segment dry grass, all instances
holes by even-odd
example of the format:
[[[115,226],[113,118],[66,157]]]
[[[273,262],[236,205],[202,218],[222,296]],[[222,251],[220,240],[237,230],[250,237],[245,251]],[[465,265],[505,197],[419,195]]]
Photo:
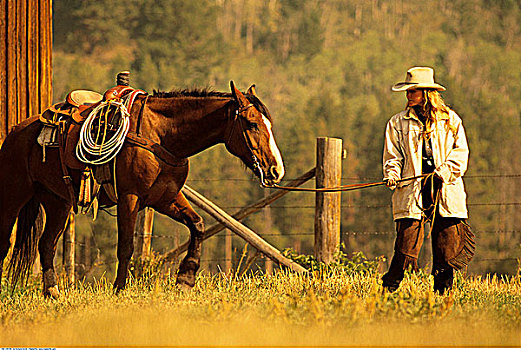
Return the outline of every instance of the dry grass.
[[[282,271],[271,276],[256,275],[237,278],[200,274],[195,288],[187,293],[178,290],[171,278],[156,276],[131,281],[128,289],[118,295],[114,295],[110,283],[104,280],[91,284],[82,284],[63,290],[61,299],[55,301],[42,298],[39,283],[35,283],[15,296],[6,295],[5,290],[0,298],[0,346],[195,346],[199,347],[208,346],[521,346],[521,282],[519,276],[508,278],[457,278],[453,292],[446,296],[432,294],[432,277],[423,273],[409,275],[395,294],[382,293],[378,273],[348,274],[340,270],[327,273],[315,273],[311,278]]]

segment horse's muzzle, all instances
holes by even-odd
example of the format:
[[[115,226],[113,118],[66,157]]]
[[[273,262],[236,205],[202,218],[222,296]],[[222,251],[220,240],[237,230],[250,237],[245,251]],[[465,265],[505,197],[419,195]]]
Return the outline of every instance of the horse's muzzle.
[[[264,171],[265,176],[263,178],[264,183],[269,186],[279,183],[281,179],[283,174],[280,174],[278,169],[276,166],[272,166],[266,171]]]
[[[269,178],[274,181],[274,182],[278,180],[280,176],[280,174],[279,174],[276,166],[271,166],[269,170]]]

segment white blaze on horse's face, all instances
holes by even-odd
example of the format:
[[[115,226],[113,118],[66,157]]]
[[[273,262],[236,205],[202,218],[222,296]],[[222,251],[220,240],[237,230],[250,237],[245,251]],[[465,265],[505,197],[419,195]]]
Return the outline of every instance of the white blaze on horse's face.
[[[268,118],[262,113],[262,119],[268,131],[269,135],[269,146],[271,153],[274,158],[276,162],[275,170],[276,170],[277,177],[273,179],[277,184],[282,179],[285,173],[282,157],[272,132],[272,125]]]

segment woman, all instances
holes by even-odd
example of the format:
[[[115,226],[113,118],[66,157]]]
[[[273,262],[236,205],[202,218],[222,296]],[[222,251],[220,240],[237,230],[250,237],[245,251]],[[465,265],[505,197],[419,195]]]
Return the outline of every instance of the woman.
[[[404,276],[404,271],[410,268],[414,271],[418,269],[417,261],[424,237],[424,225],[427,220],[431,222],[433,260],[434,290],[442,294],[453,285],[453,269],[460,269],[467,266],[474,254],[474,237],[466,221],[468,217],[466,202],[466,195],[462,178],[467,168],[468,156],[469,152],[464,129],[460,117],[444,103],[439,91],[445,91],[445,88],[434,81],[434,70],[429,67],[414,67],[408,70],[405,82],[397,83],[392,87],[392,91],[406,91],[407,105],[405,110],[393,116],[387,123],[383,156],[383,165],[384,179],[388,187],[394,191],[392,198],[393,213],[397,234],[393,256],[389,270],[383,277],[383,287],[392,292],[397,289]],[[401,179],[418,176],[415,180],[401,181]]]

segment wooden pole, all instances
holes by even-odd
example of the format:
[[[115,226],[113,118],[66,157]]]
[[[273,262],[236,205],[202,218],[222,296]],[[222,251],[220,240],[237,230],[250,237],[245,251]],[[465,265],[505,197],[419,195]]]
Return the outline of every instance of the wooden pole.
[[[135,235],[137,236],[135,250],[135,257],[138,258],[140,257],[145,258],[150,256],[151,250],[151,242],[153,226],[154,210],[151,208],[147,207],[138,213],[135,229]]]
[[[75,232],[75,215],[72,210],[69,215],[68,221],[63,235],[63,265],[65,269],[65,273],[69,284],[74,284],[75,280],[75,241],[76,237]]]
[[[10,128],[18,123],[18,116],[17,101],[19,101],[17,94],[18,90],[17,85],[16,73],[18,68],[18,57],[17,55],[19,43],[18,32],[16,28],[17,9],[14,1],[8,0],[7,3],[7,28],[6,32],[7,40],[7,74],[6,78],[7,88],[6,90],[7,98],[6,116],[3,118],[7,118],[7,125],[6,136],[10,129]]]
[[[41,111],[50,105],[52,101],[52,4],[52,0],[38,0],[40,15],[39,25],[40,29],[39,62],[40,67],[39,72],[39,80],[38,78],[40,89],[39,88],[40,97],[39,106]]]
[[[90,270],[92,262],[91,259],[91,237],[86,235],[85,237],[84,235],[83,253],[84,252],[83,256],[83,260],[85,268],[85,274]]]
[[[232,262],[232,232],[226,229],[225,232],[225,273],[227,274],[232,272],[233,265]]]
[[[280,198],[290,191],[285,190],[277,190],[270,195],[252,204],[237,211],[233,216],[236,220],[241,220],[251,214],[260,210],[265,206]],[[164,254],[163,258],[168,261],[173,261],[188,249],[189,240],[176,248]],[[315,168],[313,168],[298,178],[290,182],[287,186],[293,187],[297,187],[311,179],[315,176]],[[225,228],[225,226],[219,223],[218,223],[206,230],[203,239],[203,241],[213,236]]]
[[[26,14],[27,4],[23,1],[17,1],[16,7],[17,11],[16,25],[17,35],[19,40],[17,49],[16,68],[17,66],[16,72],[17,88],[16,92],[17,96],[17,124],[30,116],[27,113],[27,86],[28,82],[27,75],[27,39],[28,41],[26,23],[27,25],[27,12]]]
[[[0,62],[0,116],[0,145],[12,127],[29,117],[40,112],[52,102],[52,9],[51,0],[0,0]]]
[[[341,192],[325,193],[316,193],[315,226],[315,257],[320,261],[327,263],[333,262],[335,252],[339,249],[340,241],[340,214]],[[323,137],[325,138],[317,138],[317,153],[316,188],[332,187],[341,186],[342,139]]]
[[[273,224],[271,208],[268,204],[263,210],[264,212],[264,231],[268,233],[271,233],[273,229]],[[273,272],[273,261],[270,259],[266,258],[265,261],[265,273],[268,274],[272,274]],[[264,192],[265,194],[269,194],[270,189],[265,189]]]
[[[212,217],[245,240],[255,248],[275,261],[297,272],[307,272],[307,270],[298,264],[285,257],[275,248],[265,241],[253,231],[236,220],[216,205],[189,187],[185,185],[182,190],[183,194],[192,202],[212,216]]]
[[[39,8],[38,3],[35,2],[27,7],[28,14],[27,29],[28,42],[27,43],[27,97],[28,95],[27,115],[30,116],[37,114],[40,112],[38,92],[39,88],[37,79],[39,70],[38,43],[38,28],[39,30],[38,21],[33,20],[38,18]]]
[[[0,11],[0,52],[3,52],[0,56],[0,116],[2,116],[0,120],[0,145],[7,135],[9,129],[7,113],[8,109],[8,88],[9,84],[7,83],[8,75],[7,62],[8,64],[8,53],[10,50],[8,40],[7,30],[9,22],[8,17],[9,12],[6,10],[7,0],[0,0],[0,5],[3,11]]]
[[[273,265],[273,261],[270,259],[266,257],[264,257],[265,263],[265,271],[266,275],[270,275],[273,274],[274,269]]]
[[[78,274],[78,279],[80,280],[86,278],[91,268],[90,249],[91,251],[90,237],[86,236],[83,236],[82,240],[81,238],[82,243],[80,243],[80,255],[78,259],[81,263],[78,265],[83,266],[79,269]]]

